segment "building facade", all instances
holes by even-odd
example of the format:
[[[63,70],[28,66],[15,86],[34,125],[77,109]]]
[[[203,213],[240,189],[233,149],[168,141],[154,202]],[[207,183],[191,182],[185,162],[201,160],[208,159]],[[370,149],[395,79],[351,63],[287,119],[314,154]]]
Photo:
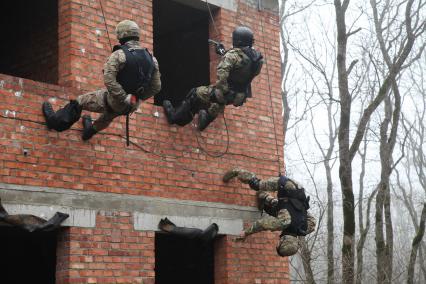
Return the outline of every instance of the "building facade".
[[[22,269],[22,258],[38,251],[25,250],[14,265],[12,257],[5,257],[0,267],[21,267],[13,274],[17,279],[46,270],[45,283],[203,283],[289,283],[288,260],[277,256],[275,249],[278,233],[262,233],[251,236],[243,243],[233,240],[248,222],[261,216],[255,205],[255,194],[245,185],[235,182],[224,184],[221,179],[224,172],[234,167],[240,167],[256,172],[262,179],[279,173],[277,160],[283,161],[283,144],[280,76],[279,22],[277,12],[277,1],[227,0],[55,0],[30,1],[16,0],[0,4],[1,22],[7,42],[0,49],[0,199],[9,213],[34,215],[49,219],[57,210],[71,215],[55,234],[30,236],[0,225],[0,244],[18,254],[22,242],[29,244],[35,240],[34,246],[46,242],[53,256],[44,264],[37,255]],[[125,147],[125,117],[116,119],[112,125],[87,142],[81,142],[81,124],[75,124],[71,130],[59,133],[47,130],[41,111],[42,101],[49,100],[56,109],[79,94],[103,87],[102,70],[104,62],[111,52],[111,45],[117,44],[114,32],[115,24],[124,19],[133,19],[142,29],[141,43],[157,56],[162,74],[163,91],[157,98],[143,102],[140,109],[130,117],[130,147]],[[207,42],[208,38],[223,42],[226,47],[231,47],[231,31],[238,25],[248,25],[255,32],[255,46],[267,60],[261,74],[252,82],[253,96],[241,107],[227,106],[224,117],[219,117],[202,134],[192,125],[178,127],[168,125],[161,106],[161,99],[181,100],[189,88],[214,82],[218,56]],[[157,229],[158,221],[165,216],[180,226],[203,228],[214,222],[220,226],[219,236],[209,249],[165,237]],[[194,280],[191,269],[196,267],[207,280]],[[188,268],[187,276],[179,275]],[[186,276],[185,280],[169,281]]]

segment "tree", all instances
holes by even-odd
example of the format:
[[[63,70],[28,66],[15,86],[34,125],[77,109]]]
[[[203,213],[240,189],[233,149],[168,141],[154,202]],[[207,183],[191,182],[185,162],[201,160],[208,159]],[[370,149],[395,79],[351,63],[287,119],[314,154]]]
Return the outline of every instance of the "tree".
[[[352,175],[352,162],[363,138],[371,116],[382,102],[387,99],[390,91],[396,84],[396,79],[403,68],[412,50],[415,40],[425,32],[425,23],[420,20],[420,12],[423,5],[422,1],[418,1],[418,5],[413,9],[414,0],[409,0],[394,7],[388,0],[379,14],[376,0],[370,0],[375,20],[376,35],[387,67],[384,78],[372,102],[363,110],[361,118],[356,128],[354,139],[350,143],[352,95],[349,89],[348,78],[351,71],[357,61],[353,60],[347,68],[347,46],[349,37],[353,35],[361,29],[346,31],[346,13],[351,0],[334,0],[336,18],[338,51],[337,56],[338,84],[340,100],[340,125],[338,138],[339,148],[339,176],[343,200],[343,222],[342,269],[343,283],[353,283],[354,277],[354,240],[355,228],[354,197]],[[399,10],[405,4],[404,20],[396,23],[399,24],[397,39],[392,38],[390,34],[385,43],[382,31],[389,30],[380,25],[384,20],[389,18],[393,8]],[[378,263],[379,272],[378,282],[387,281],[384,265]],[[382,169],[382,192],[386,191],[386,178],[383,173],[387,169]],[[386,57],[393,50],[393,57]],[[384,127],[383,132],[388,129]],[[389,144],[387,147],[393,148]]]

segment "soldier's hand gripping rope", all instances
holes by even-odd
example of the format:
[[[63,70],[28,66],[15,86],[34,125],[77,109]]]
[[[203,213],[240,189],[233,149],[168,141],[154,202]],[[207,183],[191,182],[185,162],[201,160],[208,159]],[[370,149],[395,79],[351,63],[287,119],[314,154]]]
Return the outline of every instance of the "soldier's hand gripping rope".
[[[226,50],[223,44],[220,42],[215,41],[211,39],[208,39],[209,44],[211,44],[215,45],[215,50],[218,55],[223,56],[226,52]]]

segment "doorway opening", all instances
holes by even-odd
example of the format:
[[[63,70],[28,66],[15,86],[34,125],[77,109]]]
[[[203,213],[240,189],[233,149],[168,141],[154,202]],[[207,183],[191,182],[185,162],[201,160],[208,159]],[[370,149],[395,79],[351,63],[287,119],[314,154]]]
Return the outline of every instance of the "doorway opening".
[[[191,240],[171,235],[160,233],[156,233],[155,238],[155,284],[181,283],[190,284],[214,284],[214,242],[203,243],[199,240]]]
[[[171,0],[153,0],[153,7],[154,31],[154,54],[159,62],[160,69],[162,76],[162,92],[156,96],[154,101],[156,105],[161,105],[164,99],[170,100],[173,105],[177,105],[183,100],[191,88],[210,84],[209,55],[209,47],[208,43],[209,33],[209,13],[196,5],[194,7]]]
[[[0,226],[0,269],[2,272],[0,278],[2,283],[38,283],[55,284],[57,232],[36,232],[30,233],[19,228],[4,226]]]
[[[2,14],[0,18],[0,25],[2,28],[2,37],[5,41],[0,46],[0,72],[5,74],[53,84],[57,84],[58,78],[58,0],[40,0],[36,1],[18,0],[13,1],[0,1],[0,10]]]

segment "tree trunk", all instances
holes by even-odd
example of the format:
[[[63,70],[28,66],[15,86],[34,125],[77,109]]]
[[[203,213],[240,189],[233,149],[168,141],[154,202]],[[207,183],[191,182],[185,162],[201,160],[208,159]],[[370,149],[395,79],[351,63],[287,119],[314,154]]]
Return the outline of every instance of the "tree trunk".
[[[303,237],[301,238],[300,238],[299,242],[301,246],[301,256],[305,273],[306,277],[306,279],[305,283],[310,284],[314,284],[316,283],[314,279],[313,273],[311,265],[311,252],[304,237]]]
[[[424,203],[420,222],[419,227],[419,229],[416,234],[415,238],[414,238],[412,243],[412,247],[409,264],[408,267],[408,273],[407,284],[411,284],[414,283],[414,271],[417,254],[418,249],[424,235],[425,230],[426,212],[426,203]]]
[[[339,175],[343,199],[343,234],[342,257],[342,277],[343,283],[348,284],[353,283],[354,279],[354,241],[355,225],[354,202],[352,175],[352,168],[349,149],[350,115],[351,115],[351,99],[348,86],[348,75],[346,67],[347,39],[345,19],[345,14],[349,1],[345,0],[342,5],[340,0],[335,0],[334,3],[336,15],[337,33],[337,45],[338,43],[337,56],[338,82],[340,101],[340,126],[338,136],[340,165],[339,166]]]
[[[327,284],[334,284],[334,217],[333,212],[334,208],[333,201],[333,188],[331,176],[331,171],[328,159],[326,163],[327,187],[327,244]]]

